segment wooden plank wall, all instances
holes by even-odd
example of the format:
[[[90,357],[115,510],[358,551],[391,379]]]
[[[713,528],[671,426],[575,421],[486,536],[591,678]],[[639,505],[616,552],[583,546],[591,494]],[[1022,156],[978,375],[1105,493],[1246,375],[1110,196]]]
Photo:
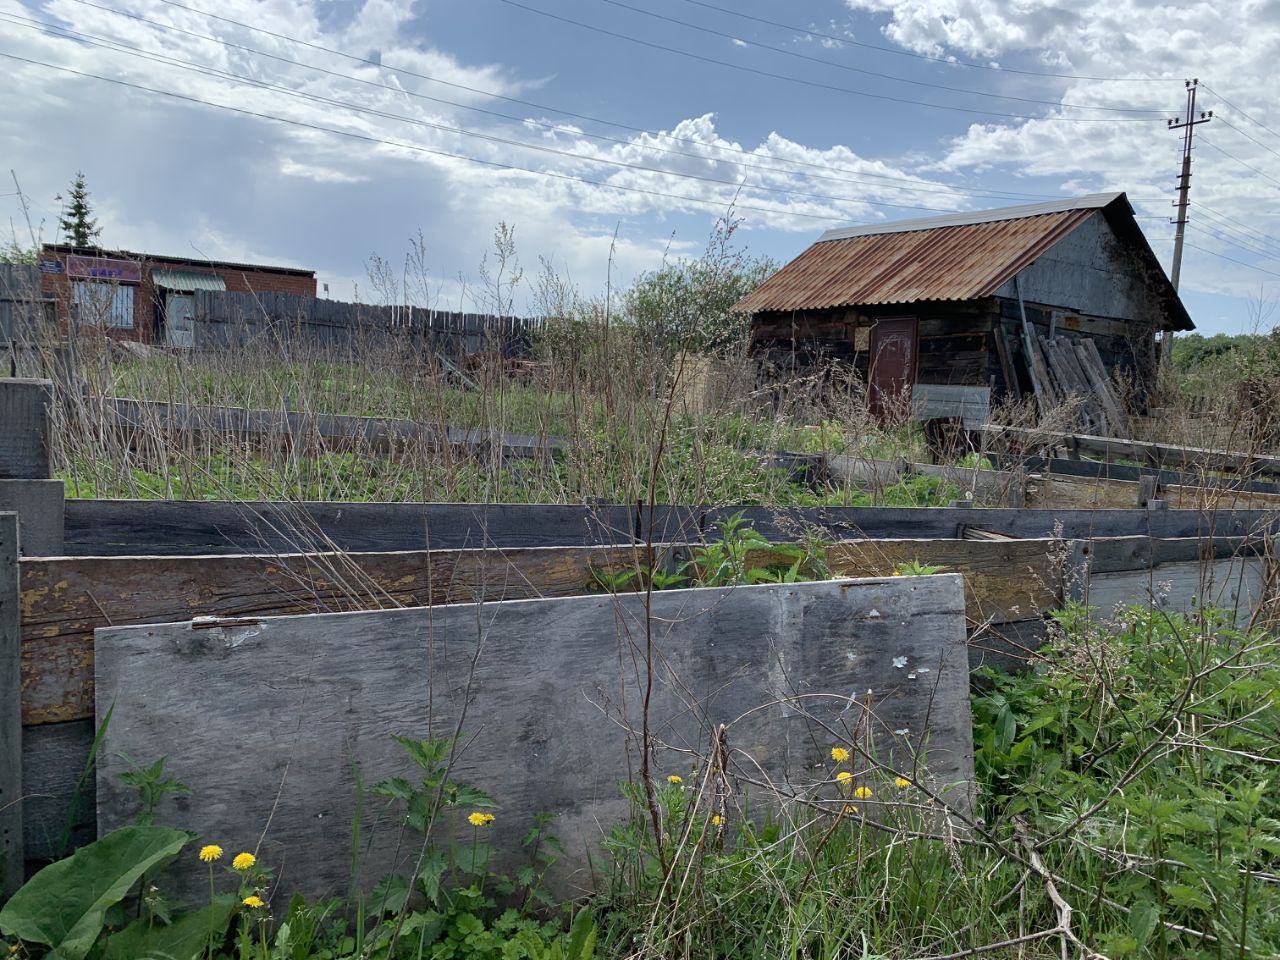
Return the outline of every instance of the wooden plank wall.
[[[191,787],[194,802],[163,804],[158,817],[230,850],[257,849],[263,862],[277,868],[281,889],[321,897],[348,890],[350,858],[334,854],[349,847],[356,801],[355,762],[365,783],[415,773],[391,735],[448,736],[459,726],[465,735],[453,775],[493,793],[501,806],[485,837],[500,850],[499,869],[528,860],[520,842],[538,811],[553,814],[551,829],[568,850],[546,882],[560,896],[593,887],[587,856],[627,810],[619,785],[634,773],[639,693],[646,680],[628,651],[643,643],[648,615],[659,625],[652,638],[657,663],[649,715],[656,741],[654,778],[692,777],[693,757],[706,757],[721,723],[732,774],[769,779],[781,795],[817,789],[834,806],[844,802],[828,752],[865,729],[881,769],[854,768],[855,782],[892,797],[894,773],[903,774],[967,808],[973,773],[961,578],[942,576],[655,592],[649,611],[643,595],[515,601],[476,609],[470,605],[262,620],[251,626],[212,630],[180,624],[102,629],[97,636],[98,711],[115,706],[98,765],[98,821],[104,831],[130,821],[137,802],[119,780],[126,755],[144,763],[167,754],[167,771]],[[411,866],[418,849],[367,803],[357,884],[367,890],[386,872]],[[207,877],[185,865],[164,880],[175,899],[198,894]],[[470,839],[464,809],[440,828]]]
[[[197,291],[195,309],[195,348],[211,350],[247,346],[261,337],[286,346],[344,352],[379,344],[403,343],[420,350],[425,349],[459,360],[467,355],[494,350],[509,358],[532,357],[534,336],[546,326],[542,319],[430,310],[418,307],[369,305],[285,294]]]
[[[53,400],[52,383],[44,380],[2,378],[0,382],[0,480],[19,479],[46,479],[52,475],[50,435],[48,412]]]

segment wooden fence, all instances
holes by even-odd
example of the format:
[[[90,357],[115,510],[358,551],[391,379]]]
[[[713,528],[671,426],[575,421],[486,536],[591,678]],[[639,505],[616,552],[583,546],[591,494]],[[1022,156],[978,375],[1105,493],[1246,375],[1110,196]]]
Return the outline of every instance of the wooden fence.
[[[691,557],[697,545],[626,545],[221,556],[25,557],[15,566],[21,577],[20,668],[23,774],[26,792],[24,841],[28,860],[53,856],[63,843],[92,837],[95,829],[93,783],[83,780],[103,702],[95,692],[95,632],[112,626],[184,622],[197,631],[251,630],[266,617],[409,607],[438,607],[483,600],[496,612],[506,601],[598,594],[620,574],[642,567],[673,570]],[[1046,613],[1073,596],[1107,612],[1120,602],[1152,603],[1171,610],[1189,610],[1202,600],[1237,610],[1245,618],[1266,607],[1274,593],[1275,569],[1265,537],[1167,538],[1139,536],[1105,539],[970,540],[926,538],[848,541],[826,547],[826,561],[834,574],[846,577],[882,577],[913,561],[938,565],[961,576],[971,665],[1007,668],[1026,663],[1046,637]]]
[[[359,347],[392,342],[409,344],[412,348],[461,362],[467,355],[491,351],[511,359],[532,357],[534,339],[545,323],[539,319],[433,310],[415,307],[360,304],[287,294],[198,291],[195,296],[194,341],[195,349],[214,350],[248,346],[261,338],[289,346],[346,354]]]

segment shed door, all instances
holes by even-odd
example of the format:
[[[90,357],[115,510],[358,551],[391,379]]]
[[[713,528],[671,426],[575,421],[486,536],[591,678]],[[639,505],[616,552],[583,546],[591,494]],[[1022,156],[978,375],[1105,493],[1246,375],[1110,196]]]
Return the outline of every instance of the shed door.
[[[166,338],[169,345],[177,347],[189,348],[193,346],[194,332],[194,296],[187,294],[168,293],[166,300],[166,314],[165,318]]]
[[[876,416],[883,417],[888,413],[908,410],[911,398],[911,387],[915,380],[917,345],[917,318],[880,319],[872,329],[870,342],[869,391],[871,410]]]

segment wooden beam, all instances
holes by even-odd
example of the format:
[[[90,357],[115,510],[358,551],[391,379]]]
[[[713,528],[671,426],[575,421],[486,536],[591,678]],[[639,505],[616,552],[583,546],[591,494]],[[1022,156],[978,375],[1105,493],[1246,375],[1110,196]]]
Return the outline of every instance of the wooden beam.
[[[22,742],[21,630],[19,604],[19,552],[17,514],[0,512],[0,900],[6,899],[22,884],[24,877]]]
[[[1067,434],[1007,426],[990,425],[982,429],[994,438],[1009,437],[1040,444],[1047,443],[1072,443],[1079,451],[1111,458],[1140,460],[1158,468],[1166,466],[1199,469],[1232,471],[1247,477],[1260,474],[1280,477],[1280,457],[1231,451],[1176,446],[1160,443],[1103,437],[1085,434]]]
[[[270,556],[222,556],[23,559],[22,564],[22,721],[28,725],[65,722],[93,717],[93,630],[113,625],[173,622],[199,616],[245,618],[574,595],[600,591],[597,574],[605,578],[652,565],[644,547],[624,546],[421,551],[384,553],[323,553]],[[654,561],[664,564],[666,552],[657,551]]]

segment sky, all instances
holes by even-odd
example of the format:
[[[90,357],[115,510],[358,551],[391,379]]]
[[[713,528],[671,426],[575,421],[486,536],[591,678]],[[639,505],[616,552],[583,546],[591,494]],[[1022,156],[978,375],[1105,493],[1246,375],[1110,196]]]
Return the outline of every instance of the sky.
[[[1163,3],[1128,0],[819,0],[780,4],[757,0],[219,0],[0,0],[0,157],[4,238],[57,240],[58,199],[78,170],[86,176],[104,247],[313,268],[334,299],[380,300],[371,261],[381,257],[411,299],[443,308],[483,309],[492,298],[497,225],[511,227],[524,277],[511,294],[517,312],[530,311],[544,263],[588,297],[619,287],[668,258],[698,256],[729,207],[740,223],[733,240],[751,253],[786,263],[826,229],[1123,190],[1167,270],[1183,136],[1167,126],[1186,109],[1186,81],[1198,77],[1197,110],[1214,112],[1196,131],[1181,294],[1204,334],[1268,329],[1280,313],[1280,103],[1271,78],[1280,55],[1280,0]]]

